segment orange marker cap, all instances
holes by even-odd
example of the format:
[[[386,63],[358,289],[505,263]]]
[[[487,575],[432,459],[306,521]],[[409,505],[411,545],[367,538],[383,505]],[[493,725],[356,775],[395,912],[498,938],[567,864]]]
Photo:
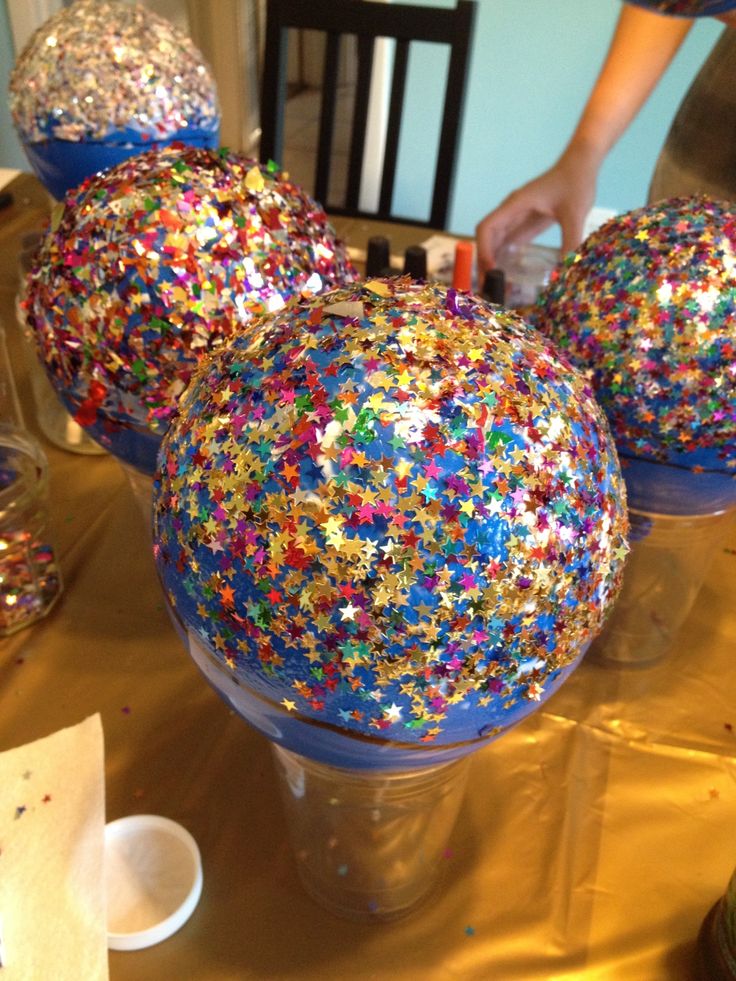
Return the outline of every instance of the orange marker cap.
[[[456,243],[454,266],[452,284],[453,288],[469,292],[472,288],[472,270],[474,247],[472,242],[463,240]]]

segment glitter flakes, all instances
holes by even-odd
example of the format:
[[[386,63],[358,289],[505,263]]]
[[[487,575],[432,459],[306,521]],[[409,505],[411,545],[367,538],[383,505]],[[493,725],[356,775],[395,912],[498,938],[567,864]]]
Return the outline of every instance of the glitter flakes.
[[[48,19],[32,36],[18,58],[10,79],[10,108],[16,127],[23,138],[34,144],[52,138],[75,142],[93,141],[168,140],[183,134],[215,134],[219,128],[219,113],[214,79],[194,44],[174,26],[141,5],[107,0],[79,0]]]
[[[619,452],[626,456],[670,463],[702,474],[706,470],[733,473],[736,457],[736,214],[728,205],[700,197],[664,200],[615,218],[601,226],[554,273],[535,316],[536,325],[556,341],[576,365],[588,372],[598,399],[607,414]]]
[[[104,446],[138,468],[152,473],[159,441],[197,359],[246,326],[254,316],[282,306],[294,293],[312,294],[325,286],[353,280],[354,272],[321,207],[274,167],[263,167],[238,154],[173,145],[133,157],[91,179],[66,196],[63,212],[43,240],[27,284],[26,319],[51,380],[82,426]],[[260,175],[257,191],[252,189],[254,172]]]
[[[468,295],[398,278],[338,289],[292,305],[275,318],[263,318],[201,365],[162,446],[154,492],[156,556],[162,581],[177,618],[200,637],[223,672],[223,684],[247,686],[289,719],[313,719],[342,732],[407,744],[472,742],[494,736],[530,712],[563,681],[595,633],[619,587],[627,521],[623,484],[607,426],[584,381],[524,322]]]

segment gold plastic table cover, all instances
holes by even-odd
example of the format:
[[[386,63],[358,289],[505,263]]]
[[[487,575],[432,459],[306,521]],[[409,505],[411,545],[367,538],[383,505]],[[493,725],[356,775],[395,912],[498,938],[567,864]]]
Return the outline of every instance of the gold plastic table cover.
[[[667,981],[692,977],[698,926],[726,886],[736,860],[736,533],[724,540],[694,609],[667,658],[647,669],[616,669],[585,661],[566,684],[523,724],[473,756],[469,788],[443,864],[439,887],[416,913],[398,921],[373,925],[342,920],[320,909],[302,890],[291,858],[269,745],[210,690],[183,649],[165,611],[144,521],[120,466],[112,457],[70,454],[44,443],[50,462],[51,522],[66,586],[61,601],[46,619],[0,643],[0,751],[44,736],[100,711],[105,733],[107,821],[135,813],[161,814],[182,823],[196,838],[203,856],[204,890],[193,916],[180,931],[160,945],[137,952],[110,952],[112,981],[223,981],[233,979],[396,981],[533,981],[537,979],[611,979]],[[45,221],[49,201],[31,176],[21,175],[10,186],[15,203],[0,213],[1,308],[30,428],[37,433],[13,315],[21,236]],[[361,247],[376,228],[354,221],[343,228]]]

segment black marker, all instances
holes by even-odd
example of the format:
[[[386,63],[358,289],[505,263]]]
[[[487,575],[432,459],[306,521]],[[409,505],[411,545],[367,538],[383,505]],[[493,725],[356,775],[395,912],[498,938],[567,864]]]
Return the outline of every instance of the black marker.
[[[403,273],[409,275],[416,280],[427,280],[427,256],[426,249],[420,245],[413,245],[408,247],[405,251]]]
[[[390,249],[389,240],[383,236],[374,236],[369,239],[367,247],[365,270],[366,277],[376,276],[380,276],[384,275],[384,271],[390,264]]]
[[[502,269],[495,268],[486,271],[483,284],[482,295],[488,301],[495,304],[503,305],[505,300],[505,275]]]

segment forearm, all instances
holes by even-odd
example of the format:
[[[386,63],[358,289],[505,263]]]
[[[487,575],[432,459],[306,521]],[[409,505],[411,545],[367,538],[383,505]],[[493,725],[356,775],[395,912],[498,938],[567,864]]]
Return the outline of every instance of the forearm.
[[[692,25],[691,20],[663,16],[624,3],[606,59],[577,126],[563,154],[563,158],[583,158],[591,168],[598,168],[608,152],[625,130],[643,105],[677,52]]]

